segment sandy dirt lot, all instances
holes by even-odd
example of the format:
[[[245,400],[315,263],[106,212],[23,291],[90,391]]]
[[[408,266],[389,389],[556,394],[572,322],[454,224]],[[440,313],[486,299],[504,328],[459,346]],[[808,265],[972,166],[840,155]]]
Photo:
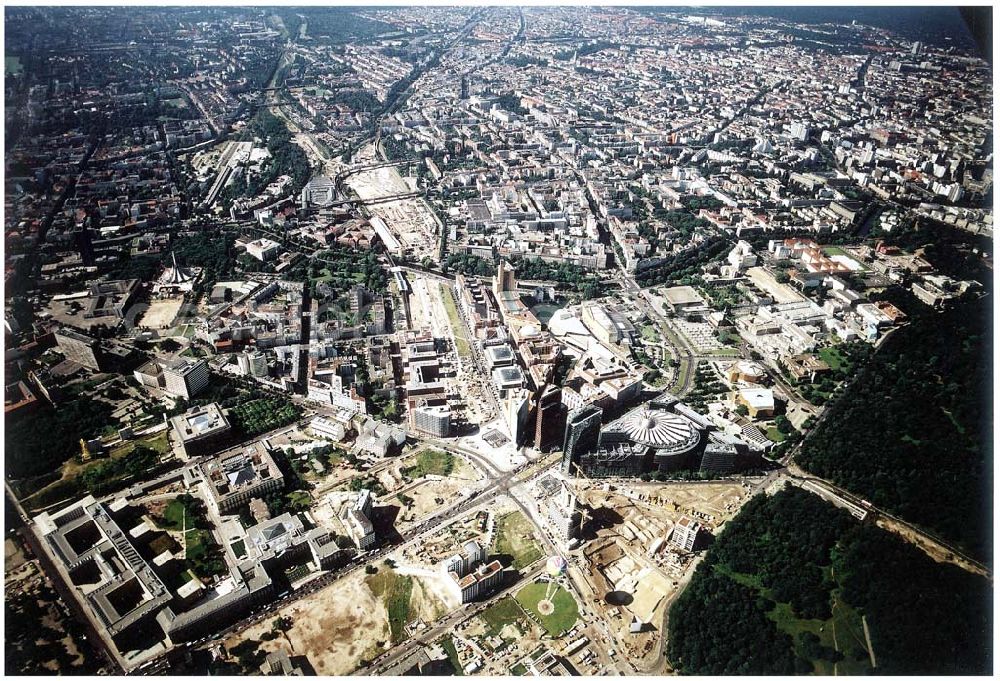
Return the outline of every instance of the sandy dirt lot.
[[[176,317],[182,306],[184,301],[181,297],[156,300],[151,302],[148,309],[143,315],[138,324],[139,327],[149,329],[163,329],[169,327]]]
[[[590,505],[615,508],[625,517],[629,517],[625,510],[633,511],[656,524],[665,524],[668,531],[683,515],[691,515],[713,531],[735,514],[746,500],[749,493],[748,487],[740,482],[711,483],[631,485],[627,495],[617,492],[607,495],[598,484],[588,484],[580,487],[583,499]],[[640,519],[637,524],[644,529],[644,522]]]
[[[649,655],[655,652],[655,645],[662,633],[659,629],[667,605],[676,592],[678,582],[664,577],[659,571],[650,568],[647,562],[627,554],[615,537],[596,545],[592,551],[588,551],[585,566],[586,579],[602,602],[599,610],[612,631],[631,658],[641,665],[646,664]],[[629,634],[629,626],[634,616],[652,625],[640,634]],[[604,595],[612,591],[628,594],[625,601],[617,604],[603,602]]]
[[[699,519],[712,526],[716,526],[732,517],[746,499],[749,491],[740,483],[728,482],[704,483],[688,485],[672,485],[664,487],[654,494],[650,494],[651,501],[660,503],[682,513],[701,513],[710,517]]]
[[[449,315],[449,309],[445,302],[446,297],[457,306],[453,293],[439,282],[423,277],[415,276],[411,279],[414,295],[411,305],[414,328],[429,328],[436,337],[449,339],[453,349],[452,360],[457,371],[454,377],[445,379],[451,390],[464,398],[463,410],[465,419],[471,423],[482,424],[495,416],[495,403],[488,393],[487,380],[476,368],[471,355],[471,342],[469,334],[456,309],[454,323]]]
[[[444,559],[454,554],[459,546],[470,540],[475,540],[487,547],[492,541],[484,532],[487,514],[484,510],[482,513],[469,514],[429,535],[425,535],[421,541],[409,545],[399,553],[400,562],[413,566],[435,567]]]
[[[440,510],[444,504],[448,503],[457,498],[458,494],[468,486],[468,482],[449,478],[434,480],[424,479],[413,486],[402,489],[400,493],[412,500],[412,505],[402,510],[396,520],[396,528],[402,532],[428,515]],[[387,502],[393,505],[399,501],[394,498]]]
[[[4,555],[5,571],[11,571],[17,569],[27,561],[26,557],[15,541],[10,538],[5,538]]]
[[[417,480],[407,481],[403,476],[403,471],[409,468],[413,468],[417,463],[417,453],[397,458],[375,475],[390,494],[398,492],[413,484]],[[460,481],[465,483],[479,481],[483,476],[459,456],[455,456],[453,460],[453,468],[447,479]],[[435,480],[440,476],[434,476]]]
[[[411,592],[410,609],[412,619],[422,621],[429,625],[461,605],[452,603],[441,577],[414,577],[413,588]]]
[[[414,327],[425,326],[430,327],[435,337],[452,338],[452,332],[441,297],[440,285],[436,282],[423,277],[413,277],[412,284],[418,305],[411,305],[411,309],[414,314]]]
[[[261,649],[270,653],[282,648],[292,655],[305,655],[318,675],[346,675],[355,670],[362,659],[375,657],[389,638],[388,616],[384,604],[374,596],[364,581],[364,572],[360,570],[331,587],[320,591],[275,613],[275,617],[288,615],[294,623],[284,636],[261,643]],[[260,636],[271,629],[273,619],[268,619],[226,642],[228,648],[246,639],[260,640]]]
[[[358,193],[362,199],[368,199],[391,195],[408,191],[408,187],[394,166],[360,172],[347,179],[347,184]]]
[[[648,552],[653,542],[668,538],[676,522],[685,515],[694,517],[713,533],[737,512],[749,497],[750,488],[742,482],[714,482],[710,483],[631,484],[614,492],[604,492],[602,483],[585,483],[579,487],[581,500],[589,507],[589,526],[600,538],[586,548],[583,566],[587,581],[599,599],[611,591],[625,594],[623,602],[602,604],[600,612],[626,653],[641,666],[645,666],[658,649],[657,644],[663,633],[660,629],[665,611],[692,570],[692,556],[667,544],[653,557]],[[628,634],[628,627],[634,615],[650,625],[639,635]]]
[[[390,493],[379,500],[389,506],[400,506],[401,510],[395,521],[395,528],[401,532],[441,509],[443,505],[450,503],[471,486],[482,478],[481,474],[460,457],[455,457],[453,471],[446,477],[429,475],[407,484],[401,477],[401,470],[414,466],[416,462],[416,456],[405,459],[379,473],[378,478]],[[409,506],[402,505],[400,495],[409,499]]]

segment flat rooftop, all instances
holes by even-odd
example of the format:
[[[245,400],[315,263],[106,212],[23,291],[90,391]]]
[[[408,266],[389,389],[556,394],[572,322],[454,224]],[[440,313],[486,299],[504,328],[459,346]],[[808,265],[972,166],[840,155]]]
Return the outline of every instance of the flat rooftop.
[[[691,286],[675,286],[664,290],[663,297],[667,302],[673,306],[684,305],[703,305],[705,302],[701,295]]]
[[[195,407],[182,414],[171,419],[172,424],[182,441],[186,442],[228,431],[231,426],[218,404],[213,403],[202,407]]]

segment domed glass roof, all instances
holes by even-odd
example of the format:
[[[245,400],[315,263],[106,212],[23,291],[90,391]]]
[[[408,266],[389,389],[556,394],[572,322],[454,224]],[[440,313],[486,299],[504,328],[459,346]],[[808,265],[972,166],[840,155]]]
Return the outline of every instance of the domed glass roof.
[[[668,411],[642,408],[634,411],[624,417],[620,423],[620,428],[632,441],[657,448],[676,449],[684,449],[697,443],[700,434],[691,422],[682,416]]]

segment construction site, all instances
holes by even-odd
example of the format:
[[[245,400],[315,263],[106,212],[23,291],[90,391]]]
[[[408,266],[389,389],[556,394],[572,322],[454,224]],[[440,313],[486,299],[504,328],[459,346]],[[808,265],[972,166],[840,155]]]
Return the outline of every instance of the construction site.
[[[399,561],[405,564],[424,567],[435,567],[446,558],[454,554],[457,548],[470,541],[476,541],[484,546],[491,546],[495,529],[495,515],[491,511],[481,510],[475,513],[467,514],[433,533],[422,537],[420,542],[409,544],[399,552]]]
[[[571,569],[587,591],[586,595],[607,631],[638,669],[650,666],[659,654],[664,618],[671,603],[692,573],[697,560],[693,550],[705,544],[708,536],[716,534],[724,523],[736,513],[755,488],[751,483],[726,481],[631,486],[627,489],[617,489],[609,483],[584,482],[577,487],[578,498],[584,510],[582,536],[586,541],[578,560]],[[686,543],[688,528],[694,528],[695,538]]]
[[[259,643],[260,649],[268,653],[283,650],[291,656],[305,655],[318,675],[347,675],[354,671],[364,659],[372,659],[382,652],[382,646],[390,640],[390,629],[388,611],[382,598],[376,596],[366,582],[364,572],[359,570],[332,585],[275,612],[275,618],[289,618],[293,624],[278,637],[268,640],[273,620],[267,619],[225,640],[225,646],[229,651],[245,641]]]
[[[439,452],[425,451],[400,460],[396,460],[378,472],[376,478],[387,491],[380,499],[383,506],[398,506],[399,512],[394,523],[396,531],[403,532],[447,505],[448,501],[457,498],[482,480],[482,474],[459,457]]]
[[[453,369],[445,379],[449,394],[459,397],[450,401],[455,415],[468,424],[484,425],[498,416],[496,402],[487,379],[475,364],[473,355],[474,351],[467,328],[459,315],[451,288],[434,278],[414,274],[409,276],[413,293],[411,308],[413,312],[413,329],[429,329],[434,338],[447,340],[449,348],[441,357]]]
[[[427,257],[438,259],[441,225],[433,212],[420,197],[408,197],[373,204],[369,208],[373,217],[380,219],[397,240],[398,244],[386,243],[388,250],[394,255],[408,253],[417,260]],[[346,184],[364,201],[378,200],[387,197],[412,193],[415,189],[415,178],[404,179],[395,167],[390,166],[361,171],[352,175],[346,180]]]

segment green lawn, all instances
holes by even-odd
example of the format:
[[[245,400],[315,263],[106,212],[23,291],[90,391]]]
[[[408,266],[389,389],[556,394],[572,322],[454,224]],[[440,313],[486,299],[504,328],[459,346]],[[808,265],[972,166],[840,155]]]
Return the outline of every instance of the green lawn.
[[[522,676],[527,674],[527,668],[523,664],[519,663],[510,669],[511,675],[516,676]]]
[[[444,649],[453,668],[456,676],[463,676],[464,674],[462,666],[459,660],[458,653],[451,635],[446,635],[436,642]]]
[[[366,581],[374,594],[382,599],[388,613],[392,643],[400,643],[405,637],[404,627],[410,618],[410,599],[413,583],[412,578],[408,576],[404,577],[387,567],[382,567],[377,574],[367,577]]]
[[[312,283],[325,283],[331,281],[334,277],[334,276],[327,267],[321,270],[321,276],[316,277],[311,279]]]
[[[839,349],[834,346],[829,346],[821,349],[818,354],[820,358],[828,364],[835,371],[840,371],[842,366],[846,363],[846,359],[839,350]]]
[[[531,524],[520,511],[515,511],[504,516],[497,521],[497,530],[493,553],[512,556],[514,569],[520,570],[542,557],[542,552],[534,536]]]
[[[199,529],[190,529],[185,534],[185,539],[187,551],[187,559],[196,562],[205,557],[208,552],[209,548],[213,543],[210,531]]]
[[[868,268],[864,266],[864,264],[857,260],[857,258],[843,248],[836,246],[826,246],[821,249],[824,254],[829,257],[839,256],[843,256],[862,268],[858,271],[861,272],[868,271]]]
[[[173,499],[164,510],[162,527],[166,529],[175,530],[179,531],[187,527],[193,526],[195,520],[190,513],[186,513],[186,508],[185,504],[177,499]]]
[[[448,453],[428,449],[420,452],[416,455],[414,465],[403,469],[404,473],[411,478],[416,479],[430,474],[444,476],[450,475],[454,469],[455,465],[455,460],[453,455]]]
[[[136,446],[143,446],[148,447],[153,450],[162,455],[168,453],[170,449],[167,429],[161,432],[143,439],[129,441],[121,444],[110,451],[110,455],[112,459],[120,458],[132,452]]]
[[[865,640],[861,615],[852,607],[840,599],[839,590],[834,591],[833,612],[831,631],[836,634],[836,646],[844,655],[844,659],[837,664],[837,674],[842,675],[849,675],[853,676],[871,673],[871,664],[867,646]]]
[[[286,579],[291,583],[299,580],[307,576],[310,572],[308,566],[304,564],[299,564],[285,570]]]
[[[312,504],[312,499],[308,492],[301,490],[295,490],[288,494],[289,503],[292,508],[296,510],[307,510]]]
[[[134,440],[123,443],[110,450],[108,458],[115,460],[122,458],[132,453],[138,445],[150,448],[161,455],[168,453],[170,449],[167,430],[161,432],[143,439]],[[64,463],[61,469],[62,480],[69,480],[83,473],[88,470],[102,466],[107,459],[101,459],[81,464],[71,458]],[[50,499],[48,504],[55,500]]]
[[[487,637],[498,635],[507,624],[519,622],[523,630],[525,619],[523,612],[514,599],[509,596],[506,596],[479,614],[486,625]]]
[[[186,569],[178,573],[172,575],[165,579],[165,583],[168,588],[176,591],[179,588],[193,579],[197,579],[197,577],[190,569]]]
[[[656,342],[660,340],[660,336],[655,327],[651,324],[646,324],[641,327],[641,333],[642,337],[651,342]]]
[[[179,499],[173,499],[164,510],[162,526],[168,529],[179,531],[184,530],[181,542],[185,549],[184,553],[186,566],[197,576],[204,579],[227,572],[227,568],[223,557],[222,548],[216,544],[210,530],[196,527],[201,524],[204,528],[204,520],[197,508],[185,504]]]
[[[735,572],[724,565],[716,564],[714,567],[716,571],[727,576],[734,581],[744,586],[762,591],[766,591],[763,586],[759,575],[753,575]]]
[[[471,348],[467,340],[457,335],[454,338],[456,353],[463,358],[467,358],[471,356]]]
[[[776,426],[772,426],[767,428],[766,433],[767,438],[776,443],[783,442],[786,438],[785,434],[780,431]]]
[[[794,615],[790,605],[786,603],[778,603],[768,616],[783,631],[793,637],[797,654],[813,662],[815,673],[828,676],[839,675],[864,675],[871,672],[870,660],[865,642],[861,617],[855,610],[840,600],[839,595],[835,592],[832,617],[826,620],[810,619],[800,619]],[[801,636],[806,632],[810,632],[818,637],[823,646],[841,653],[844,658],[835,664],[831,660],[813,658],[805,652]]]
[[[547,616],[540,614],[538,610],[538,603],[546,595],[547,583],[537,582],[524,587],[516,596],[519,603],[528,611],[537,616],[542,625],[551,636],[556,637],[568,630],[576,623],[579,614],[578,605],[571,595],[563,587],[557,587],[551,599],[554,606],[554,612]]]
[[[13,56],[15,57],[5,57],[5,73],[8,75],[18,75],[23,72],[23,66],[19,57]]]
[[[685,357],[681,356],[677,370],[675,382],[672,387],[673,392],[678,392],[687,380],[687,378],[691,370],[692,362]]]

